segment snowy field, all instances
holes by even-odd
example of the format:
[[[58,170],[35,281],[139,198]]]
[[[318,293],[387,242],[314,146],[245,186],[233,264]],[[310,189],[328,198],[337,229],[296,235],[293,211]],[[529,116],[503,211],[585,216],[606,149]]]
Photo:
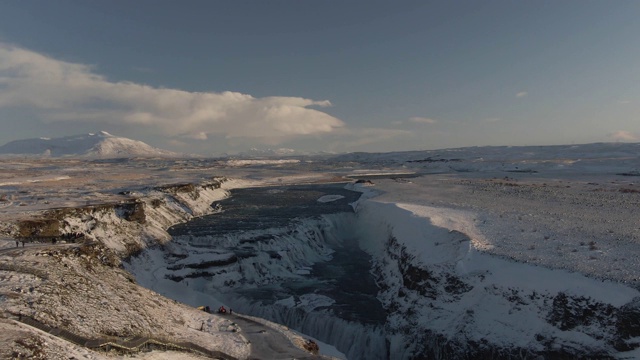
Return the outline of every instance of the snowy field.
[[[0,305],[6,314],[25,311],[52,325],[65,326],[86,336],[112,332],[120,334],[132,333],[131,326],[155,329],[163,334],[203,344],[212,344],[243,359],[251,351],[235,333],[179,335],[175,323],[206,322],[218,330],[221,321],[132,284],[127,274],[116,266],[124,256],[170,240],[164,231],[168,226],[215,211],[207,205],[227,195],[224,188],[346,181],[360,183],[347,185],[364,194],[355,204],[357,227],[364,232],[360,246],[373,257],[372,272],[379,277],[379,299],[390,312],[387,331],[391,358],[410,358],[409,350],[431,354],[426,346],[442,346],[444,353],[454,354],[467,343],[477,355],[490,350],[509,358],[509,349],[520,349],[533,358],[538,354],[566,355],[571,354],[631,358],[637,355],[640,333],[624,321],[637,322],[640,311],[637,306],[640,286],[640,182],[640,144],[594,144],[550,147],[496,147],[385,154],[349,154],[331,158],[257,159],[130,159],[102,160],[10,158],[0,159],[0,231],[7,240],[18,234],[20,220],[44,218],[48,209],[141,201],[145,203],[147,222],[134,222],[116,213],[68,216],[61,231],[85,233],[85,238],[101,244],[99,254],[70,255],[59,249],[54,255],[35,249],[16,254],[0,254]],[[2,319],[2,342],[16,349],[16,339],[27,333],[47,344],[40,347],[54,359],[60,348],[68,347],[77,358],[102,358],[100,354],[77,348],[7,319]],[[218,190],[204,188],[191,193],[167,192],[158,187],[170,184],[199,184],[221,176],[234,179]],[[15,271],[32,267],[54,272],[47,277]],[[83,297],[64,297],[79,292],[93,294],[87,304]],[[128,290],[144,310],[129,305]],[[339,200],[338,195],[319,198],[318,203]],[[173,317],[160,321],[157,314],[166,314],[169,308]],[[8,252],[14,242],[6,240],[0,245]],[[82,313],[83,306],[101,311]],[[95,270],[83,273],[81,266],[90,266]],[[415,346],[407,351],[407,341],[413,341]],[[187,354],[176,354],[174,358],[189,358]],[[420,330],[428,339],[411,332]]]
[[[636,255],[640,245],[640,187],[625,177],[607,176],[591,176],[587,179],[542,178],[527,174],[521,175],[510,174],[505,177],[481,177],[441,175],[431,175],[406,181],[383,180],[376,182],[376,190],[381,189],[383,193],[374,200],[380,203],[389,203],[418,217],[427,218],[435,225],[457,230],[472,236],[474,248],[486,253],[516,260],[520,262],[579,272],[593,277],[618,281],[640,288],[640,263]]]

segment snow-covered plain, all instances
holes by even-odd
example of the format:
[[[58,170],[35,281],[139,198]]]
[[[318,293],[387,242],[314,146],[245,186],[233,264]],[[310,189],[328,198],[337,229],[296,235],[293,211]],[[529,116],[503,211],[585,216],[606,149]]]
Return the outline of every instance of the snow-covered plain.
[[[198,190],[199,196],[190,191],[165,191],[156,186],[171,183],[202,183],[220,175],[241,179],[232,186],[265,186],[271,184],[335,181],[345,177],[373,181],[373,185],[347,185],[364,194],[353,206],[356,213],[351,221],[362,248],[372,256],[372,270],[379,288],[378,298],[388,312],[384,333],[389,358],[427,357],[432,358],[486,357],[503,358],[570,357],[635,358],[640,340],[637,324],[640,319],[639,283],[640,195],[640,144],[590,144],[547,147],[498,147],[381,154],[352,154],[309,161],[248,162],[241,168],[229,168],[223,160],[142,160],[115,162],[89,162],[77,160],[3,159],[6,171],[0,175],[2,230],[7,236],[18,234],[17,220],[40,217],[47,208],[135,200],[145,202],[148,222],[135,224],[114,213],[92,214],[93,223],[85,216],[68,216],[63,231],[82,232],[105,247],[105,255],[128,253],[133,245],[155,261],[141,262],[133,269],[137,278],[149,288],[189,304],[220,300],[195,290],[185,282],[161,281],[154,275],[160,268],[166,274],[162,248],[153,246],[171,241],[164,228],[216,210],[207,205],[226,195],[221,191]],[[62,300],[46,305],[54,315],[40,318],[81,331],[95,331],[91,319],[80,320],[59,309],[67,305]],[[11,295],[3,280],[2,309],[42,309],[37,302],[22,304]],[[53,170],[61,175],[53,181],[29,181],[43,176]],[[34,282],[37,295],[42,287],[41,280],[23,278],[22,283]],[[302,261],[290,276],[306,276]],[[296,301],[281,301],[283,307],[299,305]],[[40,262],[27,253],[21,261]],[[159,326],[163,331],[172,332],[170,324]],[[3,269],[5,280],[16,275]],[[144,269],[144,262],[155,267]],[[329,196],[318,202],[338,198]],[[105,172],[103,179],[94,175]]]

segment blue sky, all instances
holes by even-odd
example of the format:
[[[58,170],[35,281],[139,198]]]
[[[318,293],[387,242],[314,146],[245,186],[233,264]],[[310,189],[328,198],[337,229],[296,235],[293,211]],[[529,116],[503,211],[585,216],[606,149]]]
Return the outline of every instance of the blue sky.
[[[102,130],[176,151],[216,154],[256,148],[291,148],[310,151],[392,151],[490,145],[535,145],[640,140],[640,1],[296,1],[0,1],[0,143],[22,138],[69,135]]]

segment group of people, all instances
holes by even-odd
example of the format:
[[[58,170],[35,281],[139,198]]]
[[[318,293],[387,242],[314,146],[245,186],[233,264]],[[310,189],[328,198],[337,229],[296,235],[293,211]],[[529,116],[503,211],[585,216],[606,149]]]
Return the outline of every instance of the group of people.
[[[78,232],[63,234],[58,238],[54,237],[53,239],[52,237],[52,243],[55,244],[59,240],[64,240],[74,242],[78,239],[84,236],[84,234]]]
[[[226,313],[232,314],[233,312],[233,311],[230,307],[228,311],[224,306],[220,306],[217,312],[220,314],[228,314]],[[207,304],[207,306],[200,306],[196,309],[209,313],[211,313],[210,308]]]
[[[60,237],[61,240],[75,240],[80,238],[84,236],[84,234],[80,232],[72,232],[74,233],[70,233],[62,234]]]
[[[79,239],[84,237],[84,234],[80,232],[75,232],[71,233],[68,233],[57,236],[52,237],[48,236],[31,236],[26,240],[40,242],[47,241],[51,241],[52,244],[56,244],[59,241],[66,241],[75,242]],[[19,247],[19,243],[22,243],[22,247],[24,247],[25,241],[24,239],[22,240],[16,240],[16,247]]]

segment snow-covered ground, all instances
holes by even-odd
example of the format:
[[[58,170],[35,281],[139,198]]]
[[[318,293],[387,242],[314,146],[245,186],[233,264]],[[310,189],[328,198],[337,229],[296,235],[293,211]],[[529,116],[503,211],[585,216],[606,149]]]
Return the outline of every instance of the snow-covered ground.
[[[111,264],[102,250],[89,247],[53,247],[34,250],[28,248],[15,250],[10,254],[0,257],[0,278],[3,311],[12,314],[21,314],[32,317],[51,326],[63,328],[83,337],[90,338],[112,335],[123,337],[132,336],[148,336],[170,339],[175,342],[188,341],[209,349],[221,351],[239,358],[248,356],[250,348],[241,332],[233,332],[230,320],[203,312],[161,296],[136,284],[129,274]],[[13,323],[19,330],[33,332],[30,328],[18,323]]]
[[[604,355],[617,353],[614,343],[619,340],[612,310],[634,305],[640,293],[636,288],[639,271],[634,254],[640,249],[631,235],[637,230],[637,212],[624,214],[630,228],[616,228],[627,237],[610,240],[583,230],[589,217],[568,219],[566,227],[549,226],[547,212],[565,211],[583,198],[571,192],[574,203],[539,207],[523,204],[519,197],[509,199],[501,194],[500,187],[488,196],[499,197],[500,201],[474,197],[475,184],[467,179],[462,187],[450,178],[429,177],[405,182],[382,180],[375,187],[385,193],[356,204],[362,235],[361,246],[374,256],[374,270],[382,290],[379,297],[387,308],[395,309],[388,321],[390,332],[404,333],[408,327],[427,336],[409,335],[414,343],[403,340],[390,346],[396,353],[428,343],[418,350],[431,356],[438,350],[455,354],[482,354],[486,350],[510,356],[518,351],[532,357],[537,353],[560,356],[562,351]],[[439,335],[452,345],[453,350],[434,341]],[[598,240],[599,248],[588,243],[594,238]],[[521,181],[518,186],[527,187],[527,181]],[[472,349],[465,349],[466,344],[474,344]],[[609,222],[612,216],[603,215]]]
[[[149,336],[169,339],[174,342],[187,341],[211,350],[220,351],[241,359],[250,356],[251,345],[240,329],[228,319],[196,310],[194,306],[213,302],[187,302],[190,306],[165,297],[139,286],[129,274],[119,268],[122,257],[140,250],[165,243],[171,239],[164,229],[174,224],[217,211],[210,206],[212,202],[226,197],[230,188],[255,184],[256,180],[231,180],[188,169],[183,173],[169,171],[164,179],[153,178],[155,169],[145,169],[148,165],[157,166],[164,172],[167,164],[163,161],[140,160],[131,166],[125,162],[107,163],[69,159],[57,160],[23,160],[5,162],[17,172],[4,174],[8,177],[36,175],[54,168],[62,172],[85,171],[86,180],[74,182],[78,187],[68,188],[69,183],[23,181],[3,187],[4,203],[1,231],[3,235],[0,257],[0,303],[4,316],[29,315],[50,326],[63,328],[81,336],[92,338],[114,335],[122,337],[133,336]],[[11,323],[21,331],[11,332],[3,341],[6,358],[22,354],[26,357],[61,358],[63,351],[55,344],[66,344],[61,339],[52,340],[23,324]],[[82,234],[85,245],[31,245],[15,250],[12,236],[36,236],[51,238],[56,234]],[[105,185],[101,192],[95,192],[92,203],[77,200],[77,194],[93,187],[92,171],[102,172],[111,167],[101,179]],[[191,358],[189,354],[171,353],[145,355],[145,358]],[[100,354],[80,349],[77,358],[101,358]],[[58,225],[45,229],[39,228],[41,218]],[[38,200],[29,206],[24,203],[26,196]],[[185,167],[180,161],[170,162],[170,166]],[[23,336],[29,337],[34,342],[24,345]],[[301,338],[291,333],[292,338]]]
[[[300,160],[294,159],[279,160],[277,159],[247,159],[237,160],[234,159],[226,161],[226,165],[233,167],[245,166],[268,165],[296,164],[300,162]]]
[[[434,225],[463,232],[472,238],[473,247],[487,253],[513,259],[522,262],[579,272],[597,278],[615,280],[636,287],[640,286],[640,266],[637,257],[631,255],[637,250],[640,243],[640,192],[635,192],[637,186],[622,176],[591,176],[586,179],[539,178],[532,175],[511,175],[507,178],[486,177],[455,177],[447,175],[431,175],[406,181],[378,180],[374,188],[382,193],[375,198],[375,202],[404,210],[411,216],[429,219]]]
[[[208,205],[226,195],[224,188],[200,187],[217,175],[242,179],[229,187],[337,181],[346,177],[373,181],[372,186],[349,185],[365,194],[353,206],[356,212],[353,228],[360,233],[360,246],[373,257],[372,270],[380,290],[378,296],[389,314],[385,331],[391,358],[485,356],[508,358],[518,354],[528,357],[588,356],[634,358],[640,345],[637,323],[640,319],[640,265],[638,261],[640,234],[640,144],[592,144],[548,147],[497,147],[380,154],[351,154],[314,161],[246,161],[242,167],[231,167],[222,159],[92,161],[67,159],[3,159],[0,177],[0,230],[6,237],[20,233],[18,221],[46,217],[48,208],[85,207],[83,211],[65,213],[60,229],[65,232],[81,232],[98,243],[98,253],[79,256],[31,250],[18,257],[2,256],[0,307],[5,311],[35,311],[38,319],[88,335],[113,332],[127,333],[141,327],[179,337],[178,325],[197,320],[217,325],[215,317],[202,313],[131,284],[125,272],[111,266],[119,264],[120,255],[140,252],[157,260],[158,267],[135,274],[141,279],[151,279],[163,260],[158,248],[143,250],[171,240],[165,231],[168,226],[216,211]],[[166,282],[154,289],[190,305],[220,300],[190,291],[186,283]],[[134,201],[144,203],[146,221],[133,220],[128,208],[86,209],[88,204],[128,204]],[[232,335],[216,333],[215,344],[243,357],[250,350]],[[48,277],[18,271],[26,266],[54,273]],[[89,312],[83,310],[82,296],[71,296],[89,291]],[[144,311],[127,304],[131,298],[143,304]],[[339,200],[338,195],[319,198],[318,203]],[[188,336],[191,341],[211,344],[210,340]],[[3,319],[2,328],[21,327]],[[158,320],[156,314],[172,314],[170,319]],[[14,336],[2,341],[18,347]],[[301,266],[291,276],[306,276]],[[87,355],[79,348],[78,358],[100,354]],[[282,305],[298,306],[296,300]]]

